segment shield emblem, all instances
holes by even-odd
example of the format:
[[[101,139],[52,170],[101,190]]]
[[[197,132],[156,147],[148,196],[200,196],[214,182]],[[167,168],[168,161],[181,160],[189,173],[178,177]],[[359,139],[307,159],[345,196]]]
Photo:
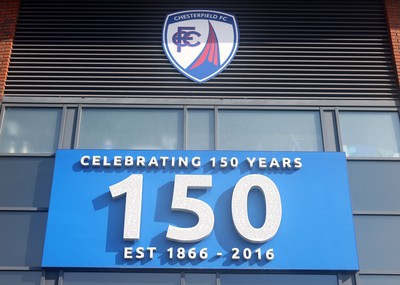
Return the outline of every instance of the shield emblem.
[[[163,48],[165,53],[169,60],[177,70],[190,79],[200,83],[207,81],[221,72],[231,61],[234,57],[238,48],[239,38],[239,33],[236,18],[232,15],[220,12],[207,10],[191,10],[189,11],[182,11],[170,14],[166,18],[163,29]]]

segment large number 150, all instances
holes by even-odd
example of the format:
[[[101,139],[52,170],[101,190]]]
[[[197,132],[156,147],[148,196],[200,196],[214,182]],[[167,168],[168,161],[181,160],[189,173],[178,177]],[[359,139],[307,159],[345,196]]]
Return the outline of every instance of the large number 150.
[[[281,198],[278,190],[274,182],[270,179],[262,175],[255,174],[251,174],[240,179],[235,186],[232,194],[231,209],[233,222],[237,232],[241,237],[250,242],[255,243],[262,243],[267,241],[274,237],[280,225],[282,214]],[[205,238],[212,232],[214,225],[214,213],[210,206],[205,202],[195,198],[188,197],[188,190],[191,188],[197,188],[208,189],[212,187],[212,175],[175,175],[174,189],[173,193],[171,209],[177,211],[184,211],[192,213],[198,217],[198,222],[194,227],[183,228],[169,225],[166,236],[167,239],[180,242],[196,242]],[[142,199],[143,181],[143,174],[133,174],[124,180],[109,187],[112,197],[117,198],[126,193],[123,239],[127,240],[136,240],[140,238],[140,230]],[[263,194],[266,208],[265,220],[263,225],[258,228],[253,227],[248,216],[248,197],[250,190],[255,187],[259,189]]]

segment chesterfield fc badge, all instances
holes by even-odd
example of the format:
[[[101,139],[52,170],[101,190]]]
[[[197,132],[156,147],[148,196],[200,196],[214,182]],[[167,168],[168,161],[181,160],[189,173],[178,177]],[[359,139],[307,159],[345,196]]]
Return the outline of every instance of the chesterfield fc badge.
[[[175,67],[179,71],[191,80],[201,83],[206,81],[212,78],[221,72],[231,61],[234,57],[238,48],[239,38],[239,33],[237,23],[234,16],[221,12],[205,10],[192,10],[190,11],[183,11],[174,13],[167,16],[163,28],[163,48],[169,60]]]

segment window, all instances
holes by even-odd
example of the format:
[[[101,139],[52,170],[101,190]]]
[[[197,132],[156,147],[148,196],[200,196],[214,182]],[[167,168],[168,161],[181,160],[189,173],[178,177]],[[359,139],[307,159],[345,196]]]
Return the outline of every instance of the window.
[[[193,273],[189,273],[185,274],[185,285],[215,285],[216,283],[216,276],[215,274]]]
[[[320,118],[319,112],[313,111],[278,111],[256,110],[221,110],[219,113],[219,149],[228,150],[258,150],[281,151],[322,151],[323,147]]]
[[[400,125],[398,112],[362,112],[344,111],[339,113],[343,149],[348,157],[400,157]]]
[[[359,285],[377,285],[375,284],[384,285],[396,285],[400,284],[400,275],[394,276],[396,275],[391,276],[377,275],[360,275],[359,280],[360,280]]]
[[[360,266],[360,271],[369,271],[386,273],[387,272],[399,272],[400,264],[400,216],[356,216],[354,220],[355,222],[355,229]]]
[[[63,285],[93,285],[97,284],[108,285],[180,285],[180,274],[146,273],[114,273],[110,272],[106,273],[102,272],[91,273],[69,272],[65,272]]]
[[[400,212],[400,191],[398,191],[400,186],[400,161],[376,161],[352,160],[348,162],[348,169],[353,209],[357,211],[388,212]]]
[[[52,180],[54,161],[54,157],[2,157],[0,160],[0,179],[1,183],[0,200],[0,207],[48,207]]]
[[[114,108],[110,109],[85,108],[82,112],[79,131],[78,148],[87,149],[184,149],[184,135],[186,139],[186,148],[193,150],[206,150],[215,149],[215,133],[217,133],[219,149],[228,150],[259,150],[282,151],[323,151],[323,144],[320,117],[320,111],[237,110],[219,110],[216,119],[214,109],[187,109],[186,134],[184,130],[184,109],[130,109],[124,108],[118,109]],[[215,124],[218,120],[217,130],[215,130]]]
[[[41,283],[41,272],[33,272],[11,271],[0,271],[0,284],[21,285],[40,285]]]
[[[47,217],[47,213],[39,212],[0,212],[0,228],[3,229],[0,236],[0,266],[40,266],[41,264],[42,255],[45,231]]]
[[[210,150],[214,149],[214,110],[188,110],[188,137],[187,148],[194,150]]]
[[[303,275],[293,274],[289,275],[277,274],[221,274],[221,285],[246,285],[244,284],[260,285],[318,285],[322,284],[327,285],[337,285],[338,283],[336,275]]]
[[[183,149],[183,111],[172,109],[83,109],[82,114],[79,136],[78,148],[85,149]]]
[[[48,108],[5,108],[5,110],[0,130],[0,153],[15,153],[19,154],[30,153],[54,153],[58,145],[60,126],[61,125],[62,109]]]

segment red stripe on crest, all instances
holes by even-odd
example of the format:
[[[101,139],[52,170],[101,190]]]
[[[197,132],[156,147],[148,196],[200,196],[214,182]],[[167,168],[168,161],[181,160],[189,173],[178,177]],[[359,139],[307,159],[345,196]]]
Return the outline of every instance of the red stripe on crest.
[[[201,65],[205,62],[206,58],[210,63],[212,63],[216,66],[220,65],[219,64],[219,47],[217,38],[214,30],[210,22],[209,23],[209,33],[206,45],[205,47],[198,58],[191,67],[190,69],[193,69]]]

